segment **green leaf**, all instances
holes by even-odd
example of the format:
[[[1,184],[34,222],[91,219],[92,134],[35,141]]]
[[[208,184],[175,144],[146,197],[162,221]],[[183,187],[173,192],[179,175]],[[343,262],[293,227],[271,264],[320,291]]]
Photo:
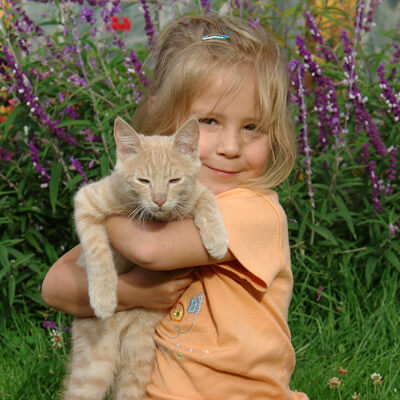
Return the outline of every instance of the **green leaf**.
[[[1,245],[0,246],[0,267],[1,265],[0,274],[0,281],[4,275],[10,270],[10,265],[7,248],[5,246]]]
[[[384,256],[388,262],[389,261],[400,273],[400,261],[397,257],[391,250],[387,249],[384,253]]]
[[[50,202],[53,214],[55,214],[56,210],[56,206],[58,194],[59,187],[61,179],[62,166],[60,162],[57,162],[53,164],[51,172],[51,176],[49,184],[49,190]]]
[[[335,237],[331,232],[330,230],[322,226],[316,225],[312,225],[311,228],[320,235],[336,246],[338,246],[338,243]]]
[[[346,205],[339,194],[338,196],[335,196],[335,201],[337,206],[339,210],[339,214],[342,216],[346,223],[354,239],[358,238],[357,237],[355,230],[353,221],[349,211]]]
[[[101,176],[104,177],[108,175],[109,173],[109,162],[107,156],[103,153],[101,157]]]
[[[8,298],[10,308],[13,304],[15,299],[15,293],[16,283],[14,275],[11,274],[9,278],[8,285]]]
[[[33,256],[34,258],[34,254],[31,253],[31,254],[24,255],[16,259],[15,262],[14,267],[16,267],[20,265],[27,266],[28,266],[28,260],[30,260]]]
[[[28,230],[26,230],[24,234],[25,237],[28,241],[38,252],[38,253],[42,254],[43,252],[38,242],[31,232]]]
[[[2,245],[0,245],[0,264],[2,267],[9,268],[10,262],[9,264],[8,252],[6,247]]]
[[[58,258],[58,256],[54,248],[49,242],[45,242],[44,249],[47,256],[50,264],[53,264]]]
[[[370,286],[372,282],[372,277],[375,271],[377,264],[378,259],[377,258],[373,256],[369,256],[367,261],[365,271],[365,275],[367,287],[371,287]]]
[[[56,127],[73,126],[84,126],[89,127],[93,126],[93,122],[88,120],[66,120],[68,121],[63,121]]]

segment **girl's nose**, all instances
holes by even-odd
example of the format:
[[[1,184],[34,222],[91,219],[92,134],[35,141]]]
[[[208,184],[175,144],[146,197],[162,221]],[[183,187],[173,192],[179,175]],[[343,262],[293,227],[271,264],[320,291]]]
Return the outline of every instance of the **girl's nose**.
[[[235,158],[240,156],[241,147],[240,140],[240,132],[238,132],[234,129],[224,129],[219,137],[220,138],[217,149],[218,154],[222,155],[228,158]]]

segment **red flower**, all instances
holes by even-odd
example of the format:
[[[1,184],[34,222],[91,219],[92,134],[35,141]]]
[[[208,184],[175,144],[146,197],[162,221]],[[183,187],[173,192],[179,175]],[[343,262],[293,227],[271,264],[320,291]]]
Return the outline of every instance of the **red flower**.
[[[110,27],[114,30],[123,31],[130,31],[131,29],[131,25],[130,21],[128,17],[123,17],[122,19],[122,23],[120,22],[120,18],[118,17],[111,17],[112,26]]]

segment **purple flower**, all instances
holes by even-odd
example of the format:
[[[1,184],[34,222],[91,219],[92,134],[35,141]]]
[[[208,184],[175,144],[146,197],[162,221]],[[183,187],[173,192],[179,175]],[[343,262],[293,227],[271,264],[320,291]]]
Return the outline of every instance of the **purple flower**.
[[[295,89],[294,93],[299,110],[298,122],[300,123],[301,127],[299,136],[300,142],[300,151],[304,156],[304,162],[305,172],[307,179],[308,193],[312,208],[315,208],[314,195],[314,189],[312,186],[312,180],[311,178],[313,174],[311,167],[311,154],[312,150],[309,141],[309,127],[307,121],[307,112],[305,100],[305,92],[304,83],[305,67],[297,60],[293,60],[289,65],[289,71],[294,79],[292,83]],[[294,75],[294,71],[297,71],[297,76]]]
[[[32,161],[32,165],[39,175],[39,179],[40,179],[42,183],[41,187],[47,187],[50,180],[50,176],[47,172],[45,168],[41,165],[39,155],[39,150],[36,146],[34,142],[32,140],[28,143],[28,147],[30,148],[30,154]]]
[[[319,302],[322,297],[322,292],[324,291],[324,287],[323,286],[319,286],[317,290],[317,293],[316,300]]]
[[[82,177],[83,182],[86,183],[88,180],[86,175],[83,171],[83,169],[81,163],[76,159],[72,156],[71,156],[69,160],[71,163],[71,168],[77,170],[77,171]]]
[[[150,14],[149,7],[147,4],[146,0],[141,0],[142,8],[144,14],[145,22],[145,30],[148,38],[148,42],[151,49],[154,50],[156,45],[155,30],[154,24],[152,23]]]
[[[348,87],[348,95],[354,109],[356,122],[356,131],[359,131],[364,128],[377,154],[382,157],[387,154],[387,149],[371,116],[366,108],[365,103],[369,98],[363,98],[357,84],[357,76],[355,64],[355,56],[356,52],[350,48],[350,42],[346,32],[344,29],[341,35],[343,42],[346,55],[344,58],[344,69]],[[356,42],[356,39],[354,39],[353,47]]]
[[[390,112],[394,115],[395,122],[400,122],[400,106],[392,89],[389,84],[387,79],[385,79],[385,74],[384,67],[381,63],[378,67],[377,72],[380,79],[380,85],[379,85],[382,90],[381,96],[385,99]]]
[[[200,0],[200,4],[202,9],[204,12],[204,14],[207,14],[211,12],[211,6],[209,0]]]
[[[34,116],[56,136],[63,141],[71,145],[76,145],[76,139],[71,136],[71,134],[67,133],[63,127],[58,128],[59,121],[54,121],[48,114],[43,111],[43,107],[39,101],[38,97],[34,95],[34,89],[27,73],[22,71],[8,50],[7,46],[3,45],[0,55],[0,72],[3,76],[4,81],[8,83],[13,90],[15,90],[17,96],[21,103],[25,104],[29,109],[30,113]]]
[[[51,330],[57,330],[58,328],[58,324],[54,321],[53,321],[46,320],[42,322],[42,326],[44,329]]]
[[[314,58],[310,51],[306,48],[304,40],[300,35],[296,35],[296,43],[298,47],[298,51],[304,62],[304,69],[309,71],[312,78],[316,84],[317,88],[314,93],[315,95],[315,105],[314,109],[317,113],[319,117],[319,145],[322,151],[326,151],[328,144],[328,136],[332,135],[335,141],[337,147],[341,146],[344,140],[342,136],[343,130],[340,120],[340,115],[336,91],[333,82],[327,77],[322,74],[322,70]]]
[[[303,1],[304,12],[306,24],[313,38],[316,42],[320,44],[321,50],[326,60],[329,61],[336,59],[333,53],[323,38],[315,20],[307,6]]]
[[[96,18],[93,17],[94,10],[89,8],[85,6],[81,9],[80,22],[82,23],[89,22],[87,23],[93,24],[96,22]]]
[[[9,150],[5,147],[0,147],[0,162],[3,161],[10,162],[12,159],[12,152],[8,151]]]
[[[373,18],[377,8],[383,1],[384,0],[371,0],[369,4],[369,9],[367,15],[367,16],[362,18],[361,27],[364,31],[368,32],[371,30],[371,26],[374,26]]]
[[[87,86],[87,82],[82,78],[75,74],[73,74],[66,80],[71,83],[72,83],[77,86]]]
[[[101,142],[101,139],[97,136],[94,134],[90,132],[92,131],[88,128],[80,131],[80,133],[85,136],[84,137],[86,142]]]

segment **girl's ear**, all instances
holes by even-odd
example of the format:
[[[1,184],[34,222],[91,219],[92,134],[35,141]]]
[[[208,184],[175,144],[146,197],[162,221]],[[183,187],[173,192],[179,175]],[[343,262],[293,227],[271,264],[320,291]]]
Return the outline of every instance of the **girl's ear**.
[[[191,158],[194,158],[198,156],[199,130],[199,126],[197,118],[192,117],[183,124],[174,135],[174,147],[176,148],[177,152],[184,156],[187,156]]]
[[[126,122],[121,118],[117,117],[114,123],[114,137],[116,144],[117,158],[122,160],[126,158],[129,154],[137,154],[142,148],[142,143],[139,134]]]

